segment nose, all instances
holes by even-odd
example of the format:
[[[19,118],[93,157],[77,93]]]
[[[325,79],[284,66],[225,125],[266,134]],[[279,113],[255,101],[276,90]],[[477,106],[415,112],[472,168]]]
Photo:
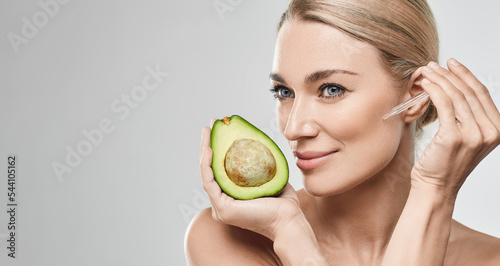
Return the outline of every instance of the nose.
[[[295,141],[301,138],[311,137],[315,137],[319,132],[318,125],[314,122],[315,117],[314,112],[314,103],[309,99],[302,98],[296,97],[294,100],[293,105],[289,113],[284,115],[288,115],[287,120],[283,134],[289,141]]]

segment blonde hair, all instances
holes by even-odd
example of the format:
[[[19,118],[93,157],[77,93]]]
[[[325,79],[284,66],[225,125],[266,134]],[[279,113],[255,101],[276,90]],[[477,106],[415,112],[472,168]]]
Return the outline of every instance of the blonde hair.
[[[319,22],[332,26],[361,41],[367,42],[375,47],[380,51],[382,62],[393,76],[399,86],[407,87],[413,72],[419,67],[425,65],[430,61],[438,62],[439,52],[439,43],[437,30],[433,14],[426,0],[391,0],[385,1],[363,0],[292,0],[280,21],[278,27],[278,32],[284,23],[293,18],[303,21]],[[416,121],[417,136],[421,133],[422,127],[434,121],[437,117],[436,109],[431,101],[424,114]]]

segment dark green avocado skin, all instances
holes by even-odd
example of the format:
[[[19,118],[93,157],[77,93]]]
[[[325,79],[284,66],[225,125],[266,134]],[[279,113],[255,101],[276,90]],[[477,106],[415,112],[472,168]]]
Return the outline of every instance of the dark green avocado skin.
[[[212,160],[212,168],[215,180],[226,194],[236,199],[247,200],[261,197],[274,196],[278,196],[286,185],[289,177],[289,171],[286,159],[282,152],[275,142],[259,129],[240,116],[238,115],[232,115],[229,119],[229,125],[225,124],[223,119],[216,120],[212,126],[211,139],[211,148],[213,153]],[[236,140],[244,138],[254,139],[265,145],[271,152],[276,160],[277,170],[275,175],[272,180],[258,187],[241,187],[232,182],[226,174],[224,163],[225,155],[230,145]]]

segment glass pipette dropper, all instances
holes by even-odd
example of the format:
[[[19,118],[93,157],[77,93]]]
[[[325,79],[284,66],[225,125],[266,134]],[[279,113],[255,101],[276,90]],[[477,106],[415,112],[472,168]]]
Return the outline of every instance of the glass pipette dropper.
[[[414,96],[408,100],[393,108],[390,113],[386,114],[383,118],[384,120],[389,118],[395,115],[399,114],[404,111],[416,104],[420,102],[429,96],[425,91],[422,91]]]

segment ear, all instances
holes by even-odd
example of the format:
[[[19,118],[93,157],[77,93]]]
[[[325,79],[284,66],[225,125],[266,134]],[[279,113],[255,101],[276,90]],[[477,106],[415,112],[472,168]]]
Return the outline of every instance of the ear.
[[[404,113],[404,122],[409,123],[415,121],[424,114],[430,102],[429,96],[427,98],[411,107]],[[405,100],[407,100],[424,90],[422,89],[421,82],[424,78],[422,74],[423,68],[422,66],[413,72],[413,73],[408,84],[408,91],[406,97],[405,95]]]

